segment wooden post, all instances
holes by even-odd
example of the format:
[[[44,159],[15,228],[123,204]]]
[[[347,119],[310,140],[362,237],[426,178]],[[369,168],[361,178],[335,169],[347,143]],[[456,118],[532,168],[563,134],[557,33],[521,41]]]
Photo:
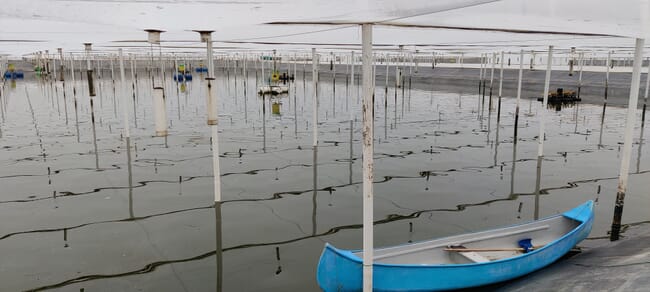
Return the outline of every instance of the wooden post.
[[[636,42],[630,93],[629,98],[623,149],[619,176],[616,200],[612,225],[612,229],[610,235],[610,240],[615,241],[619,239],[624,202],[626,193],[632,144],[632,136],[636,119],[636,114],[638,99],[643,49],[645,40],[637,37]]]
[[[374,126],[373,115],[373,90],[372,86],[373,82],[372,67],[372,24],[362,24],[362,45],[363,107],[362,111],[363,117],[363,292],[371,292],[373,285],[373,251],[374,247],[373,242],[373,183],[374,179],[373,166],[373,130]]]

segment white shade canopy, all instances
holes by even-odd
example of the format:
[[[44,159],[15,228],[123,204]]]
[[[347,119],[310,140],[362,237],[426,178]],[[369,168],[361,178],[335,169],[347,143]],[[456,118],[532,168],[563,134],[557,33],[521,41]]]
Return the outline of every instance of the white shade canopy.
[[[288,0],[235,0],[231,1],[215,0],[137,0],[133,1],[111,0],[27,0],[23,1],[8,1],[0,7],[0,54],[20,55],[60,47],[66,52],[82,50],[84,42],[93,42],[95,50],[116,50],[116,46],[124,46],[127,51],[139,46],[146,47],[147,36],[143,29],[158,29],[168,31],[161,37],[162,43],[180,49],[200,51],[202,47],[192,30],[215,30],[214,41],[228,41],[227,47],[301,49],[318,45],[334,48],[344,44],[357,47],[361,40],[357,26],[295,25],[269,25],[264,23],[352,23],[371,22],[379,24],[400,26],[376,27],[374,41],[376,45],[437,45],[436,49],[464,50],[473,51],[495,46],[500,49],[521,46],[540,48],[552,43],[559,48],[571,46],[600,48],[606,46],[631,48],[634,41],[613,36],[632,38],[648,36],[648,0],[623,0],[611,1],[577,0],[528,1],[524,0],[412,0],[408,1],[386,0],[371,1],[349,0],[310,1]],[[426,29],[401,26],[431,27]],[[123,40],[139,41],[114,43]]]

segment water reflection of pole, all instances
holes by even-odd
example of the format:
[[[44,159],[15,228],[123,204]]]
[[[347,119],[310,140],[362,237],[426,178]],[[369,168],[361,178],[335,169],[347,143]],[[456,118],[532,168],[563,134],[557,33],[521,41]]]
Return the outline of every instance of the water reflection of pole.
[[[535,192],[534,191],[535,196],[534,213],[534,220],[538,220],[539,218],[539,202],[540,198],[541,182],[541,176],[542,160],[543,160],[542,156],[538,156],[537,159],[537,164]]]
[[[510,188],[510,199],[514,198],[514,190],[515,178],[517,155],[516,157],[517,147],[517,142],[513,143],[512,163],[511,171]]]
[[[634,129],[638,99],[643,50],[645,39],[636,39],[636,43],[630,92],[629,99],[623,150],[623,154],[620,168],[617,192],[614,214],[610,236],[610,240],[614,241],[619,239],[624,202],[626,192],[632,143],[632,136]]]
[[[313,184],[312,207],[312,235],[316,235],[317,231],[317,219],[316,221],[317,213],[317,191],[318,193],[317,186],[318,188],[317,183],[318,182],[317,177],[317,156],[318,147],[314,145],[313,150],[313,166],[312,164],[313,172]]]
[[[520,49],[520,62],[519,66],[518,85],[517,92],[516,107],[515,111],[514,132],[513,143],[517,144],[518,123],[520,106],[521,92],[522,83],[523,67],[523,57],[524,51]]]
[[[601,116],[601,121],[599,137],[598,148],[600,149],[602,146],[602,140],[604,127],[604,123],[607,104],[608,94],[608,88],[609,76],[611,60],[611,55],[612,51],[608,51],[608,55],[606,63],[606,71],[605,86],[605,90],[603,104],[603,108]]]
[[[215,212],[215,246],[216,268],[216,291],[219,292],[223,291],[223,264],[222,231],[222,212],[221,210],[222,206],[222,202],[216,201],[214,206]]]
[[[372,100],[373,96],[373,87],[372,87],[374,76],[371,75],[372,67],[372,24],[362,24],[362,45],[363,107],[362,111],[363,115],[363,202],[363,292],[372,292],[373,266],[373,182],[374,178],[373,169],[373,110]]]

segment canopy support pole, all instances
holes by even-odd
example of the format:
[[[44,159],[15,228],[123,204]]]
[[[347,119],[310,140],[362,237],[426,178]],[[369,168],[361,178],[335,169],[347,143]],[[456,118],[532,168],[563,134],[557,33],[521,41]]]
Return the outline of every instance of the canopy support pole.
[[[618,183],[617,194],[615,203],[614,214],[610,236],[610,241],[615,241],[619,239],[624,202],[626,192],[632,144],[632,136],[636,119],[636,115],[639,92],[640,78],[643,51],[645,40],[637,37],[635,49],[633,68],[626,123],[623,149]]]
[[[362,24],[362,65],[363,107],[362,111],[363,117],[363,292],[371,292],[373,285],[373,190],[373,182],[374,178],[373,167],[373,123],[373,90],[372,59],[372,24]]]

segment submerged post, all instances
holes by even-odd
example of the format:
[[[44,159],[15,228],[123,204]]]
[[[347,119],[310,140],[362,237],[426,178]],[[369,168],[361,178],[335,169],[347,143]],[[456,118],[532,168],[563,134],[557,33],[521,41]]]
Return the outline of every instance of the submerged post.
[[[93,77],[93,71],[91,65],[91,48],[92,44],[90,43],[84,43],[86,55],[87,65],[87,75],[89,91],[89,94],[92,98],[92,96],[96,96],[95,90],[93,82],[94,82]]]
[[[524,53],[523,48],[520,52],[519,72],[518,77],[517,99],[516,100],[515,118],[514,127],[514,134],[513,143],[515,144],[517,143],[518,123],[520,105],[521,91],[522,82],[523,68],[523,59]]]
[[[553,46],[549,46],[548,52],[546,74],[545,79],[543,97],[542,95],[543,101],[543,106],[541,110],[539,115],[540,121],[540,130],[538,140],[538,158],[541,158],[543,155],[543,149],[545,133],[545,115],[548,102],[548,94],[550,83],[550,79],[552,70],[552,66]]]
[[[621,226],[621,222],[629,172],[629,168],[632,144],[632,136],[636,119],[636,113],[638,100],[641,68],[643,50],[645,40],[638,38],[636,41],[632,76],[625,130],[624,141],[621,163],[619,174],[617,193],[615,204],[610,240],[614,241],[618,240]]]
[[[581,98],[580,97],[582,82],[582,77],[584,61],[584,54],[582,51],[579,55],[579,74],[578,83],[577,98]]]
[[[63,53],[62,48],[57,48],[60,58],[60,63],[59,68],[60,66],[59,73],[59,81],[63,82],[64,80],[64,57]]]
[[[373,83],[374,75],[371,75],[372,69],[372,24],[362,24],[362,49],[363,105],[362,109],[363,119],[363,292],[371,292],[373,285],[373,238],[373,182],[374,178],[373,167],[373,130],[374,126],[373,115]]]

